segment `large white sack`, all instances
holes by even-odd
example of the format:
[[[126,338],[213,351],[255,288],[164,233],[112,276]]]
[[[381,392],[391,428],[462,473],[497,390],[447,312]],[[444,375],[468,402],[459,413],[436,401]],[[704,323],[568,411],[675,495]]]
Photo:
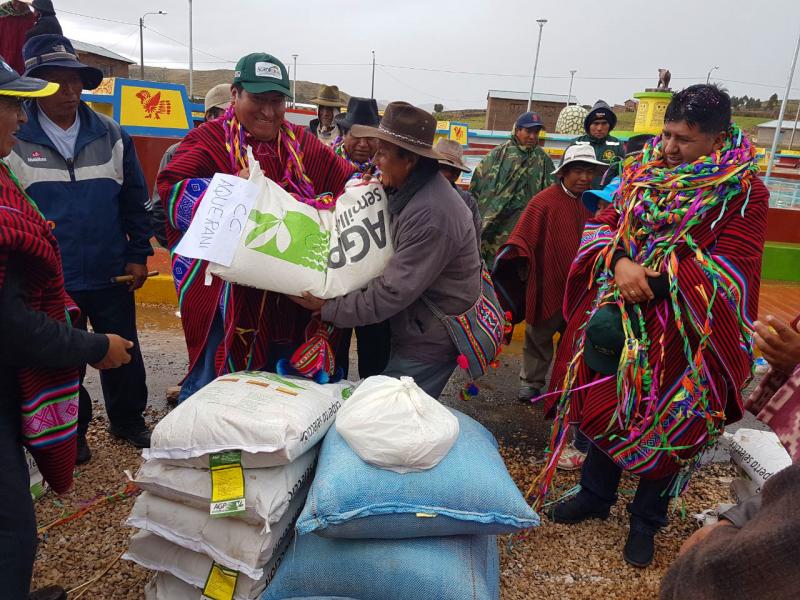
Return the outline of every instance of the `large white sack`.
[[[281,376],[264,372],[239,372],[219,377],[172,410],[153,429],[150,448],[142,450],[145,459],[161,459],[174,465],[208,468],[210,454],[230,450],[240,450],[243,468],[263,468],[287,464],[306,452],[322,439],[353,386],[349,382],[321,385],[306,379]]]
[[[332,298],[360,288],[367,282],[382,273],[392,253],[392,247],[388,232],[389,215],[387,198],[382,186],[375,180],[365,183],[359,180],[349,182],[343,194],[337,198],[336,210],[319,210],[299,201],[276,183],[265,176],[255,160],[250,156],[250,182],[259,188],[259,192],[243,230],[230,265],[209,264],[208,272],[225,280],[261,289],[294,295],[309,292],[319,297]]]
[[[312,480],[319,447],[314,447],[291,463],[283,466],[258,469],[244,469],[245,491],[245,511],[235,517],[260,528],[265,533],[270,531],[270,525],[277,522],[285,513],[295,493]],[[149,460],[142,465],[132,481],[141,489],[167,499],[200,509],[208,509],[211,499],[211,478],[209,470],[170,465],[158,460]]]
[[[201,590],[168,573],[159,572],[145,585],[144,592],[144,600],[199,600],[201,596]]]
[[[186,597],[198,600],[213,564],[212,559],[204,554],[195,552],[179,546],[151,532],[139,531],[130,538],[127,551],[122,558],[135,562],[147,569],[159,572],[162,576],[162,581],[153,583],[154,598],[165,598],[176,600]],[[233,598],[237,600],[251,600],[257,598],[270,582],[293,536],[292,524],[288,523],[285,533],[284,541],[279,544],[274,555],[263,568],[264,573],[260,579],[255,580],[242,573],[238,576]],[[179,581],[170,581],[173,577]],[[175,595],[168,595],[168,590]]]
[[[336,429],[361,459],[371,464],[400,473],[425,470],[434,467],[446,456],[458,437],[459,427],[457,418],[441,404],[422,390],[411,377],[395,378],[380,375],[366,378],[356,390],[337,416]]]
[[[744,476],[752,482],[752,486],[745,486],[759,494],[766,482],[771,476],[792,464],[791,458],[774,432],[742,428],[732,434],[724,433],[724,438],[729,445],[731,459],[739,468]]]
[[[281,544],[292,535],[292,528],[304,505],[309,486],[305,485],[295,497],[279,522],[267,533],[262,533],[261,529],[234,518],[212,518],[208,511],[185,506],[145,492],[138,497],[125,525],[154,533],[172,543],[197,553],[202,553],[225,567],[239,571],[254,581],[261,580],[265,574],[264,568]]]

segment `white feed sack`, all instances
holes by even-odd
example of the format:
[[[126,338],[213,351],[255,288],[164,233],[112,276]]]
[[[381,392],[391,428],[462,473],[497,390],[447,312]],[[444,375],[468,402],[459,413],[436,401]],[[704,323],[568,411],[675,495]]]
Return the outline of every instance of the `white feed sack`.
[[[376,180],[366,183],[358,179],[348,182],[343,194],[337,198],[335,210],[320,210],[299,201],[273,181],[265,177],[254,159],[251,163],[249,182],[258,190],[253,207],[235,243],[236,248],[231,260],[226,265],[212,260],[207,272],[225,280],[261,289],[296,295],[306,291],[323,298],[336,297],[357,289],[381,274],[393,252],[389,231],[388,199],[383,188]],[[225,241],[220,235],[214,240]]]
[[[745,495],[749,492],[760,493],[763,486],[771,476],[792,464],[791,457],[781,443],[777,435],[773,432],[742,428],[732,434],[724,433],[724,439],[729,448],[731,459],[741,472],[744,480],[735,491],[739,495]]]
[[[353,386],[349,382],[321,385],[306,379],[288,377],[262,372],[239,372],[219,377],[179,405],[160,421],[153,430],[150,448],[143,450],[145,460],[160,459],[173,465],[208,468],[210,454],[230,450],[241,450],[242,467],[246,469],[278,466],[292,462],[315,445],[323,438]]]
[[[459,431],[458,420],[449,410],[419,387],[411,377],[396,378],[379,375],[365,379],[359,386],[337,416],[336,427],[338,432],[361,459],[371,464],[399,473],[405,473],[429,469],[437,465],[448,453],[458,437]]]
[[[259,527],[255,527],[235,518],[212,518],[207,508],[203,510],[182,505],[146,492],[137,498],[126,525],[150,532],[172,543],[197,553],[201,553],[225,567],[236,570],[255,581],[261,580],[271,569],[265,567],[281,544],[292,535],[294,522],[303,508],[308,490],[307,484],[295,497],[282,517],[269,533],[264,534]],[[165,563],[164,570],[171,564]],[[132,561],[137,559],[131,554]]]
[[[265,533],[270,532],[270,525],[278,521],[286,511],[294,495],[313,478],[318,450],[316,446],[288,465],[269,468],[244,470],[245,492],[245,511],[235,517],[259,528]],[[149,460],[143,464],[132,481],[141,489],[166,499],[199,509],[208,509],[211,499],[211,476],[209,470],[169,465],[157,460]]]

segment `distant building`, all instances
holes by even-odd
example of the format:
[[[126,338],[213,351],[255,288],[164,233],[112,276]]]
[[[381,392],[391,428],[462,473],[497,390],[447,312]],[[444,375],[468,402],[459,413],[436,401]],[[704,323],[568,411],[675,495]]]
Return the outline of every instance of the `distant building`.
[[[512,129],[518,116],[526,111],[529,97],[529,92],[521,92],[497,90],[489,90],[487,97],[486,123],[484,128],[491,130],[507,131]],[[532,101],[532,110],[539,113],[547,131],[554,132],[559,113],[567,104],[567,95],[538,93],[534,93]],[[576,96],[570,96],[570,104],[577,104]]]
[[[75,40],[71,40],[74,48],[80,61],[90,66],[100,69],[103,73],[104,77],[128,77],[129,66],[135,62],[100,46],[82,42]]]
[[[777,120],[772,120],[757,125],[756,144],[759,146],[770,147],[773,141],[777,124]],[[793,146],[800,148],[800,122],[789,121],[783,120],[781,127],[781,134],[779,140],[779,146],[788,146],[792,133],[793,129],[796,129],[794,137]]]
[[[628,99],[623,103],[625,107],[626,112],[636,112],[638,108],[639,101],[635,99]]]

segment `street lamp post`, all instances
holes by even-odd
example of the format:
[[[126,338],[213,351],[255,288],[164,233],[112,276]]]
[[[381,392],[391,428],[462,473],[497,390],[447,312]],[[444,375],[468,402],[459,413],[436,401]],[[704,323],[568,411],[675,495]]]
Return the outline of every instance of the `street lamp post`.
[[[193,99],[193,29],[192,6],[192,0],[188,0],[189,6],[189,98]]]
[[[292,107],[296,109],[296,92],[297,70],[297,62],[298,54],[292,54],[293,62],[293,75],[292,98]]]
[[[140,79],[144,80],[144,63],[143,42],[143,38],[144,18],[149,15],[164,15],[168,14],[164,11],[160,10],[156,12],[148,12],[143,15],[139,18],[140,40]]]
[[[571,101],[571,94],[573,86],[573,81],[576,71],[577,70],[570,70],[571,77],[570,80],[569,90],[567,98],[567,106],[569,106]]]
[[[536,19],[539,26],[539,33],[536,52],[532,80],[528,102],[527,107],[527,111],[530,112],[531,111],[532,99],[534,90],[536,74],[538,65],[539,54],[541,42],[543,26],[547,23],[547,19]]]
[[[791,64],[784,97],[780,109],[770,154],[768,160],[767,170],[765,175],[764,182],[768,183],[771,175],[780,136],[782,123],[785,113],[794,73],[800,48],[800,34],[798,38],[794,53],[793,60]]]
[[[375,71],[375,52],[376,51],[372,50],[372,70],[371,91],[371,99],[374,99],[374,93]]]
[[[709,84],[710,82],[710,77],[713,71],[718,70],[719,68],[719,66],[713,66],[708,72],[706,84]]]

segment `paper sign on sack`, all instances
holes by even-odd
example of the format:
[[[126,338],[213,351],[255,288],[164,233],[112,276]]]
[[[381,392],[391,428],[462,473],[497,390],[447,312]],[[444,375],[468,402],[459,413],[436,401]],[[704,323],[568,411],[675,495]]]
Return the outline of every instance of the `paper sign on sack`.
[[[238,245],[245,229],[245,225],[259,193],[259,188],[249,181],[234,175],[216,173],[211,181],[200,203],[188,229],[175,249],[176,253],[185,257],[204,260],[226,266],[231,266]]]

